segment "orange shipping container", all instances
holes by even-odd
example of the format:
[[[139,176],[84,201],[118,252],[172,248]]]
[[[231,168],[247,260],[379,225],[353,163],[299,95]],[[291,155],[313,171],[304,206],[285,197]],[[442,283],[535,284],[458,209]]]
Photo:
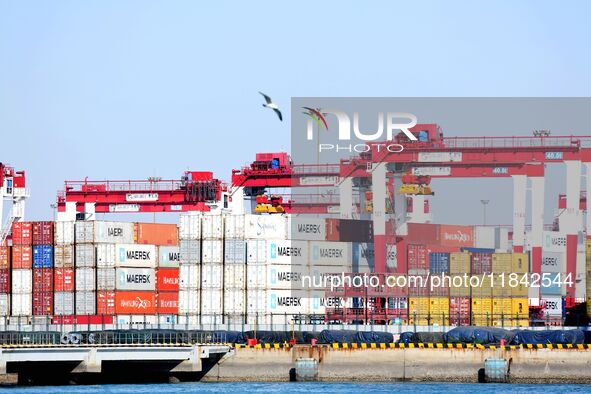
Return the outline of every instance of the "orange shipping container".
[[[167,269],[158,269],[156,272],[156,289],[159,291],[179,291],[179,268],[169,268]]]
[[[159,292],[157,296],[158,306],[157,310],[159,314],[178,314],[178,302],[179,296],[178,292]]]
[[[444,225],[443,224],[439,226],[440,231],[439,238],[440,244],[445,246],[460,247],[472,247],[474,240],[474,230],[472,226]]]
[[[74,269],[66,268],[54,268],[54,287],[56,292],[71,292],[75,290],[74,273]]]
[[[30,246],[32,243],[32,222],[15,222],[12,226],[12,245],[25,245]]]
[[[97,291],[97,315],[115,315],[115,291]]]
[[[145,223],[135,223],[134,228],[134,238],[136,243],[141,244],[164,245],[178,245],[178,237],[177,226],[173,224]]]
[[[12,269],[32,269],[32,260],[33,256],[32,251],[32,247],[30,246],[17,245],[12,247]]]
[[[9,269],[10,267],[10,248],[5,246],[1,246],[0,249],[0,269]]]
[[[116,314],[127,314],[150,315],[156,313],[156,295],[154,292],[138,291],[120,291],[115,293],[115,310]]]

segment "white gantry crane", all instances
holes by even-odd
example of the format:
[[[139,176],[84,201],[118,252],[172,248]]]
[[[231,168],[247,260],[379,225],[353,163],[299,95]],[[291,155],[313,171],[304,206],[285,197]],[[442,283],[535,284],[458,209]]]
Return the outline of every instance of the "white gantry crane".
[[[29,192],[26,188],[26,184],[25,171],[14,171],[14,168],[0,162],[0,245],[4,244],[6,239],[10,233],[13,223],[24,220],[25,210],[25,201],[29,196]],[[3,211],[5,200],[12,202],[8,215],[4,216]]]

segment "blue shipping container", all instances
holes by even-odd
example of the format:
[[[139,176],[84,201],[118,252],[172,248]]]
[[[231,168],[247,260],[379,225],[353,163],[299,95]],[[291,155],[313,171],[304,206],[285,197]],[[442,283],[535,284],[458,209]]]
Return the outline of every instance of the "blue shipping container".
[[[429,263],[430,273],[449,273],[449,253],[439,252],[429,253]]]
[[[49,245],[37,245],[33,247],[33,268],[53,268],[54,250],[53,246]]]

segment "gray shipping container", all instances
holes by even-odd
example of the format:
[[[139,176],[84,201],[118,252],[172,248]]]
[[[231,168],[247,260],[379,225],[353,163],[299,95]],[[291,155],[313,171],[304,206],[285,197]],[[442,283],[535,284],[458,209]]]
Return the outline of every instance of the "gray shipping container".
[[[199,264],[201,260],[200,251],[200,241],[196,240],[180,240],[180,264]]]
[[[74,268],[74,245],[55,245],[54,252],[54,268]]]
[[[134,223],[122,222],[100,221],[77,221],[75,227],[75,231],[76,243],[134,243]]]
[[[224,243],[224,263],[246,263],[246,241],[238,239],[226,239]]]
[[[102,290],[114,290],[115,288],[116,271],[115,268],[98,268],[97,271],[97,290],[101,291]]]
[[[74,292],[54,292],[54,315],[73,315],[75,311],[74,296]]]
[[[78,291],[75,295],[76,311],[75,311],[77,315],[92,315],[96,314],[96,292],[92,291]]]
[[[95,279],[96,271],[94,268],[76,268],[75,273],[75,283],[76,291],[92,291],[96,289],[95,283]]]
[[[94,267],[96,264],[96,249],[94,244],[75,244],[75,264],[76,268],[81,267]]]

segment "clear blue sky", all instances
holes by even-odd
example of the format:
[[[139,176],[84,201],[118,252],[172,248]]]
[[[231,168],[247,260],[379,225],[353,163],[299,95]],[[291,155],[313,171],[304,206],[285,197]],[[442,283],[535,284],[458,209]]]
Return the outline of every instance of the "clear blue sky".
[[[32,194],[27,215],[30,219],[51,218],[50,204],[65,179],[143,179],[152,175],[178,179],[184,169],[213,170],[217,176],[229,181],[231,169],[252,160],[256,151],[273,151],[289,145],[289,103],[291,96],[589,96],[591,84],[590,3],[585,1],[363,1],[234,2],[160,1],[3,1],[0,5],[0,160],[26,170]],[[268,93],[285,109],[283,124],[261,107],[258,89]],[[505,208],[502,215],[511,218],[510,210]]]

